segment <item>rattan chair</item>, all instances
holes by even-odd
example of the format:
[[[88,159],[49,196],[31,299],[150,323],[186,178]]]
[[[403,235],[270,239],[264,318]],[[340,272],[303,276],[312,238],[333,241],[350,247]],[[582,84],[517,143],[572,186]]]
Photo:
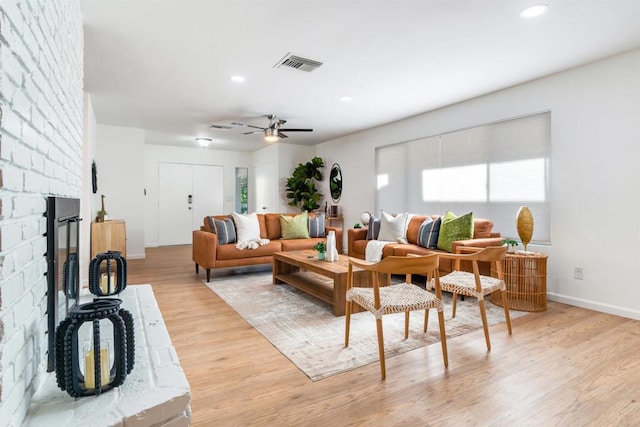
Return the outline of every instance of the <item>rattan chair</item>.
[[[346,297],[345,347],[349,346],[349,337],[350,319],[353,303],[357,304],[374,314],[376,320],[381,373],[382,379],[386,378],[382,316],[386,314],[405,312],[405,339],[408,338],[409,320],[410,312],[416,310],[425,310],[424,327],[424,332],[427,332],[428,314],[430,309],[436,309],[438,313],[440,334],[444,366],[448,367],[448,360],[444,319],[438,270],[438,254],[433,254],[424,256],[410,256],[404,257],[390,256],[377,263],[373,263],[353,258],[349,258],[348,281]],[[372,272],[372,287],[353,287],[353,271],[355,267]],[[418,286],[411,283],[411,274],[422,275],[433,278],[436,291],[435,295]],[[379,286],[379,276],[386,274],[396,274],[405,275],[406,283],[384,286]]]
[[[465,247],[464,251],[473,253],[465,254],[439,254],[441,259],[454,259],[454,271],[440,278],[441,290],[452,293],[452,317],[455,317],[457,296],[462,295],[476,298],[479,304],[487,348],[490,352],[491,346],[486,316],[485,297],[495,291],[506,291],[503,274],[502,261],[507,251],[506,245],[498,247],[476,248]],[[494,263],[498,278],[479,275],[478,261]],[[508,333],[512,335],[512,330],[506,292],[501,292],[505,317]],[[460,261],[472,261],[473,273],[460,270]],[[428,283],[427,287],[432,286]]]

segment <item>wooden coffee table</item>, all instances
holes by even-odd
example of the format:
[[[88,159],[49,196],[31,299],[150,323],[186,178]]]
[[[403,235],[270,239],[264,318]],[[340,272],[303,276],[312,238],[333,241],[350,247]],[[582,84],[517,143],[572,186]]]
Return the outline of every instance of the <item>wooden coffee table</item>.
[[[273,284],[286,283],[333,306],[333,312],[335,316],[341,316],[345,314],[345,297],[347,286],[348,264],[349,257],[345,255],[339,255],[337,262],[319,261],[314,250],[310,250],[273,253]],[[371,274],[358,268],[354,267],[354,286],[371,286]],[[386,275],[380,278],[380,284],[390,284],[390,277]],[[354,305],[354,312],[361,311],[360,306]]]

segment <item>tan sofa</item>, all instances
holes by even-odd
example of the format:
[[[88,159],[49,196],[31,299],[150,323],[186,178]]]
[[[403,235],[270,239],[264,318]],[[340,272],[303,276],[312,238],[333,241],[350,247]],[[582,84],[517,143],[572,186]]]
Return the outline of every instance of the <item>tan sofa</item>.
[[[326,241],[326,238],[287,239],[282,239],[279,215],[295,216],[295,213],[268,213],[266,214],[257,214],[260,227],[261,238],[271,240],[266,246],[260,246],[256,249],[237,249],[235,243],[220,245],[216,234],[212,232],[209,223],[209,217],[203,218],[203,226],[198,230],[193,230],[192,258],[195,263],[196,274],[199,273],[199,267],[205,268],[207,281],[210,281],[210,269],[269,264],[273,262],[273,253],[285,251],[312,249],[315,244],[321,241]],[[335,233],[339,253],[342,253],[343,232],[341,228],[326,226],[326,234],[332,229]],[[221,215],[212,218],[224,220],[229,216]]]
[[[407,243],[393,243],[385,246],[382,253],[383,258],[390,255],[403,256],[410,254],[427,254],[433,252],[443,252],[438,249],[430,249],[417,245],[419,226],[424,222],[427,217],[426,215],[414,215],[411,219],[407,228]],[[473,239],[463,240],[453,242],[452,247],[452,252],[455,253],[457,247],[464,246],[482,247],[493,246],[500,246],[502,241],[499,233],[493,231],[493,223],[490,219],[474,218],[474,234]],[[366,238],[367,232],[366,228],[348,230],[348,241],[347,254],[352,257],[365,259],[365,252],[368,241]],[[440,275],[451,272],[453,268],[453,260],[440,260]],[[488,263],[481,263],[480,268],[482,274],[490,274],[490,267]],[[472,264],[463,262],[460,269],[470,271]],[[432,219],[437,219],[439,215],[431,215]]]

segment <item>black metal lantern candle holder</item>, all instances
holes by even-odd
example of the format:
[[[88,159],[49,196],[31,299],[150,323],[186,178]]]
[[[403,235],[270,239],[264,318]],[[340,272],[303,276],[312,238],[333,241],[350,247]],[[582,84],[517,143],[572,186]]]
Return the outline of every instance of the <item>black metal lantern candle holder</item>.
[[[92,294],[100,297],[118,294],[126,288],[127,272],[126,260],[119,251],[109,251],[105,253],[98,253],[94,259],[90,261],[89,272],[89,289]]]
[[[121,300],[113,298],[101,298],[89,303],[78,305],[71,310],[68,317],[60,323],[55,334],[56,377],[58,386],[74,397],[96,395],[121,385],[133,368],[135,353],[135,343],[133,317],[127,310],[120,308]],[[90,332],[86,334],[86,328],[82,329],[83,325],[90,327]]]

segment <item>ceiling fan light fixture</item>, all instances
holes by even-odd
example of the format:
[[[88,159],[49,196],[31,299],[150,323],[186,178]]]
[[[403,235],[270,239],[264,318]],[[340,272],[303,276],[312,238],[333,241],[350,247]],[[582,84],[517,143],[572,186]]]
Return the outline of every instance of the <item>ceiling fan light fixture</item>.
[[[265,141],[270,142],[277,142],[280,138],[276,129],[271,128],[267,128],[264,132],[265,132]]]
[[[199,145],[204,148],[208,147],[208,145],[213,141],[211,140],[213,139],[209,138],[197,137],[199,138],[195,138]]]

